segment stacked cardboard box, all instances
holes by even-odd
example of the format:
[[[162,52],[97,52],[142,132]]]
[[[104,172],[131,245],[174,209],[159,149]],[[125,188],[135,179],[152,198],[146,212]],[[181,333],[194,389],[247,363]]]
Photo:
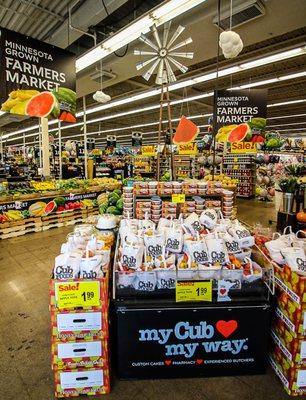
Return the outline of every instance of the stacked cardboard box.
[[[51,347],[51,364],[54,372],[56,397],[74,397],[82,395],[95,395],[109,393],[110,389],[109,373],[108,322],[108,274],[105,278],[90,280],[80,280],[58,281],[51,278],[49,287],[50,293],[51,333],[52,342]]]
[[[275,279],[277,292],[277,305],[275,319],[273,322],[271,334],[272,338],[272,346],[270,358],[271,364],[276,373],[280,378],[288,394],[295,396],[306,394],[306,293],[305,289],[306,285],[306,277],[302,277],[294,272],[286,265],[282,268],[275,265]]]

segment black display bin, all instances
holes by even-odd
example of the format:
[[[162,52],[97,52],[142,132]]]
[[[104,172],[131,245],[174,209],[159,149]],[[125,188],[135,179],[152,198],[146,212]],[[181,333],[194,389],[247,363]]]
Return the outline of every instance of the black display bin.
[[[116,347],[115,352],[117,375],[119,379],[147,379],[241,375],[265,373],[267,362],[267,352],[271,305],[268,296],[263,295],[231,302],[191,303],[176,303],[172,300],[166,299],[153,299],[121,300],[116,298],[113,302],[113,324]]]

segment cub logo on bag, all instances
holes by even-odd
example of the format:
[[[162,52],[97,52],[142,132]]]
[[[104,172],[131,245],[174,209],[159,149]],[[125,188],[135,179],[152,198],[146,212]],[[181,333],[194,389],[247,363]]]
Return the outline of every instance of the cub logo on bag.
[[[191,222],[193,223],[191,224],[193,228],[197,231],[200,231],[201,229],[200,223],[197,221],[193,221],[195,222]]]
[[[170,238],[168,238],[166,243],[166,247],[169,248],[174,249],[172,250],[177,250],[179,249],[179,245],[180,243],[177,239],[173,239],[173,240]]]
[[[236,233],[239,239],[246,238],[244,237],[248,237],[250,236],[249,232],[245,230],[241,231],[240,230],[236,230]]]
[[[219,254],[217,251],[212,251],[211,256],[213,264],[214,262],[225,263],[226,259],[225,257],[225,253],[221,251]]]
[[[154,286],[152,282],[145,281],[141,281],[141,279],[138,283],[138,288],[141,290],[152,291],[154,288]]]
[[[306,272],[306,261],[302,260],[304,259],[298,258],[297,257],[296,261],[298,265],[298,269],[304,272]]]
[[[229,242],[226,241],[225,243],[228,251],[233,253],[235,252],[239,252],[239,246],[238,242],[235,241]]]
[[[215,215],[211,213],[208,211],[204,213],[206,214],[205,215],[212,219],[213,220],[215,220]]]
[[[73,278],[73,268],[72,268],[69,266],[65,267],[61,266],[57,266],[55,271],[56,275],[56,279],[60,279],[60,280],[64,279],[68,279]]]
[[[157,244],[156,246],[150,245],[148,247],[148,251],[150,255],[154,256],[158,256],[162,254],[162,246],[161,246]]]
[[[129,256],[123,255],[123,263],[129,267],[130,268],[135,269],[136,267],[136,258],[133,256],[127,257]]]
[[[196,262],[201,264],[202,263],[208,262],[208,256],[207,251],[206,253],[203,249],[201,252],[197,251],[196,250],[193,254],[193,257]]]
[[[82,278],[85,279],[96,279],[97,277],[97,273],[95,271],[85,272],[87,271],[82,271]]]
[[[175,287],[175,281],[176,283],[175,279],[172,278],[166,279],[161,278],[159,284],[161,289],[162,288],[167,289],[171,289]]]

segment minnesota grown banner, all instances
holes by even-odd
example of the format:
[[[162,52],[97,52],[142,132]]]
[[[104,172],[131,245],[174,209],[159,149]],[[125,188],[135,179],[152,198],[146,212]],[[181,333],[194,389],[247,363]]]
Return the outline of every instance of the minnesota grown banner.
[[[57,118],[63,121],[71,122],[75,122],[76,103],[75,80],[75,55],[67,51],[15,32],[1,28],[0,31],[0,51],[1,55],[0,68],[0,94],[1,110],[8,113],[23,115],[27,115],[31,117],[44,117]]]
[[[267,89],[248,89],[246,90],[221,90],[215,91],[214,106],[214,131],[217,132],[216,137],[216,142],[229,142],[231,143],[240,142],[264,143],[265,139],[265,133],[267,109]]]

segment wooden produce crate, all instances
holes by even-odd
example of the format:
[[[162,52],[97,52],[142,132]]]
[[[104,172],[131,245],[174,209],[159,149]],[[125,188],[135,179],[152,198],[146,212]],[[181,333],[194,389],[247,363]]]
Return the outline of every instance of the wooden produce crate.
[[[28,218],[23,220],[6,222],[0,225],[0,239],[4,239],[16,237],[24,235],[28,233],[34,232],[38,232],[42,230],[42,222],[40,217],[34,217],[32,218]]]

